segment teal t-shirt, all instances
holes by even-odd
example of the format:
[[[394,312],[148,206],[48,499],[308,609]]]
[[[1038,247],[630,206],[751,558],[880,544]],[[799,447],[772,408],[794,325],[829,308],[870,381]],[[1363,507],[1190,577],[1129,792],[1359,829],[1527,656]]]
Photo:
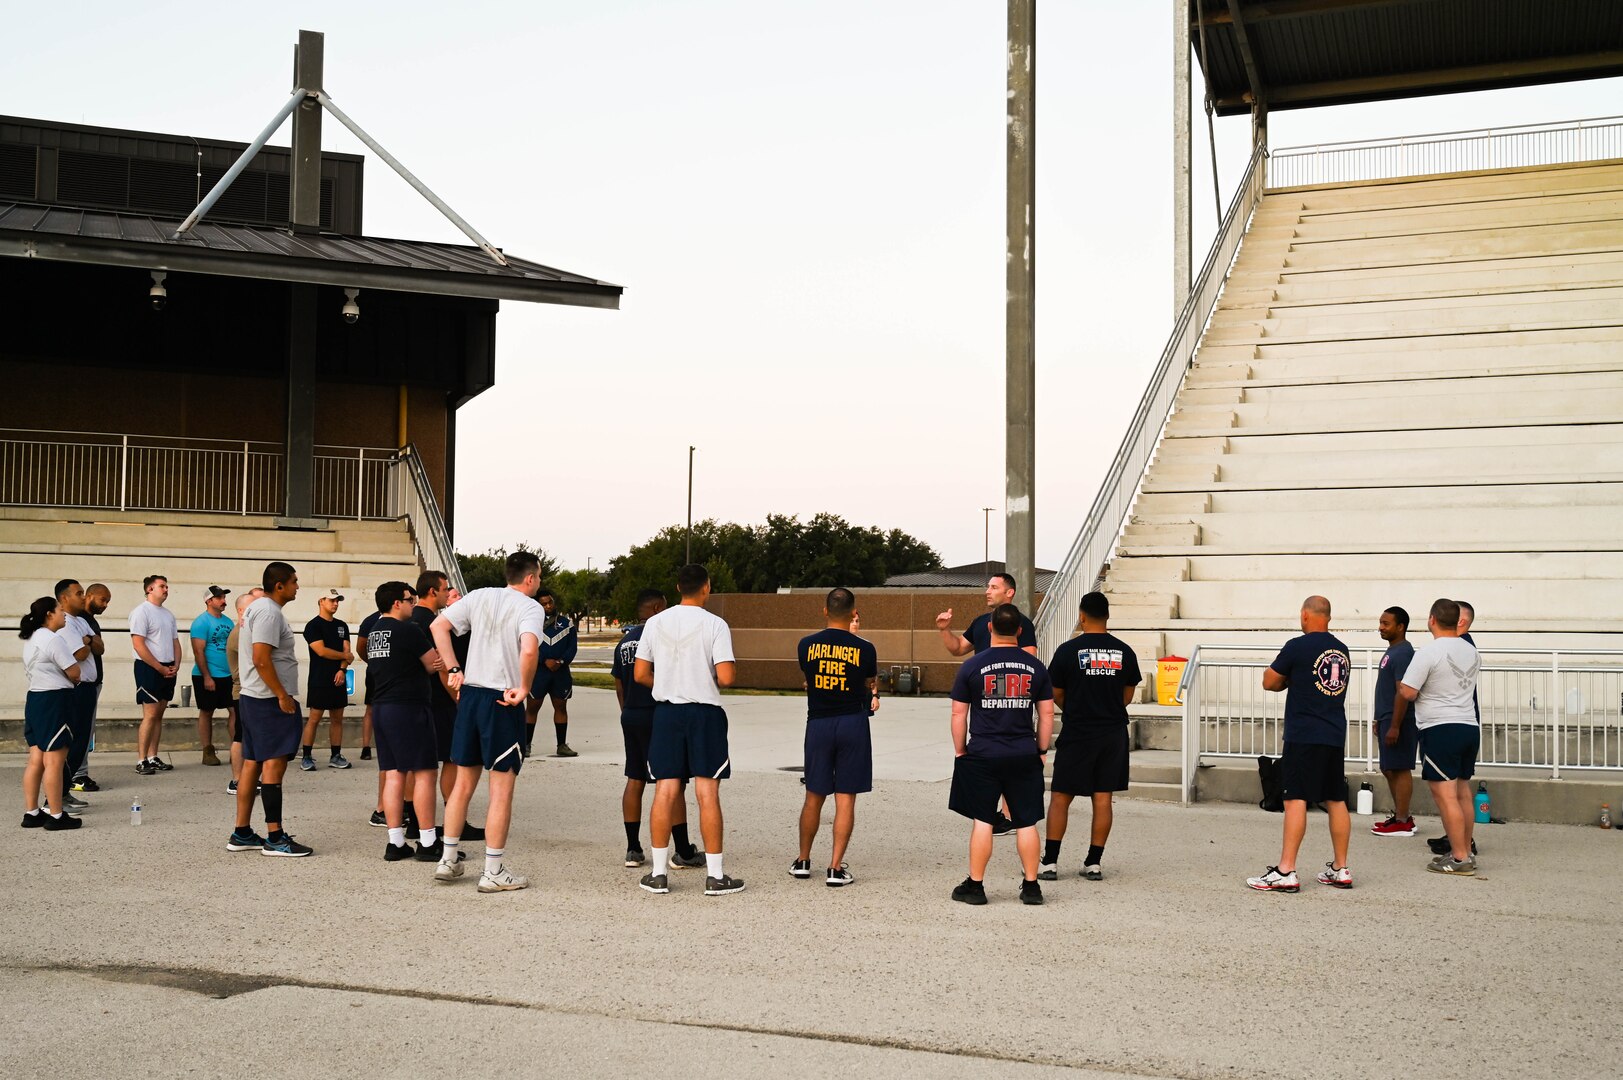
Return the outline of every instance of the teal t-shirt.
[[[225,615],[216,616],[206,611],[192,619],[190,635],[193,640],[203,640],[205,644],[205,657],[209,669],[208,674],[217,679],[224,678],[229,679],[231,674],[227,654],[227,641],[234,625],[233,621]],[[192,674],[200,677],[203,673],[194,662]]]

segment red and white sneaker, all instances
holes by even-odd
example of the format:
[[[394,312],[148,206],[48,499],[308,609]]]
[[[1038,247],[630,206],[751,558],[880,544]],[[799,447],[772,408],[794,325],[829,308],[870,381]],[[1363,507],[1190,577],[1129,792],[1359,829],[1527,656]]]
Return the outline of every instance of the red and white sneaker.
[[[1401,821],[1394,816],[1389,816],[1386,820],[1371,827],[1370,831],[1377,836],[1411,837],[1415,835],[1417,830],[1412,816]]]
[[[1265,891],[1277,891],[1296,894],[1300,889],[1299,879],[1295,871],[1281,873],[1278,867],[1269,867],[1262,876],[1247,878],[1247,885],[1254,890]]]
[[[1353,881],[1350,868],[1345,866],[1338,868],[1334,866],[1333,862],[1326,862],[1326,868],[1317,875],[1317,881],[1321,884],[1343,889],[1349,889],[1353,887]]]

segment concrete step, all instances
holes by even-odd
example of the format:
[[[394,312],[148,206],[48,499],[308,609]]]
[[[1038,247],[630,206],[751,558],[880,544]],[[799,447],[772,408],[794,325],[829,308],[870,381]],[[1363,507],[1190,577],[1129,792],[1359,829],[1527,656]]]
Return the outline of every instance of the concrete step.
[[[1182,543],[1232,547],[1261,544],[1276,548],[1298,544],[1315,544],[1347,537],[1380,537],[1385,543],[1432,542],[1439,538],[1439,515],[1418,499],[1383,510],[1317,510],[1206,514],[1196,523],[1148,521],[1129,525],[1124,531],[1122,546],[1176,543],[1181,531],[1198,539]],[[1619,513],[1597,513],[1593,508],[1505,507],[1490,515],[1494,539],[1504,541],[1541,541],[1558,535],[1568,540],[1613,541],[1623,547]]]
[[[1614,189],[1623,184],[1623,166],[1610,162],[1587,162],[1568,165],[1540,166],[1503,170],[1481,170],[1443,176],[1407,177],[1374,181],[1357,181],[1266,190],[1261,206],[1271,212],[1277,210],[1294,213],[1345,212],[1369,208],[1438,205],[1483,200],[1499,200],[1515,195],[1532,198],[1548,197],[1565,192]]]
[[[1169,558],[1117,558],[1110,563],[1106,581],[1131,582],[1136,588],[1151,584],[1174,592],[1191,582],[1268,582],[1379,581],[1411,592],[1410,582],[1457,579],[1466,581],[1519,580],[1524,582],[1610,580],[1618,577],[1614,568],[1591,552],[1531,552],[1523,553],[1451,551],[1407,554],[1396,560],[1387,554],[1281,555],[1244,554]]]
[[[1299,241],[1291,243],[1281,268],[1287,271],[1364,268],[1381,266],[1460,262],[1525,255],[1574,254],[1619,251],[1619,220],[1590,223],[1541,225],[1510,229],[1483,229],[1414,237],[1319,242]]]
[[[1430,511],[1467,510],[1488,516],[1505,506],[1564,508],[1581,506],[1623,515],[1623,483],[1573,483],[1553,484],[1450,486],[1433,485],[1394,496],[1389,485],[1362,487],[1305,487],[1288,490],[1290,513],[1312,510],[1373,510],[1391,508],[1398,500],[1421,499]],[[1135,504],[1132,521],[1143,523],[1201,521],[1208,514],[1280,512],[1281,488],[1266,490],[1217,490],[1206,496],[1207,509],[1193,513],[1177,505],[1162,507],[1161,499],[1182,499],[1182,495],[1143,494]]]
[[[1623,301],[1615,297],[1565,299],[1568,293],[1558,293],[1559,298],[1532,302],[1509,302],[1493,306],[1460,304],[1459,297],[1433,301],[1434,307],[1376,308],[1372,305],[1335,305],[1336,313],[1312,315],[1300,309],[1281,309],[1270,317],[1257,318],[1255,312],[1224,312],[1215,318],[1203,341],[1211,345],[1340,341],[1364,341],[1465,332],[1470,333],[1523,332],[1550,329],[1623,325]],[[1615,292],[1611,290],[1573,290],[1572,293]]]
[[[1511,307],[1570,305],[1616,301],[1623,293],[1623,286],[1591,286],[1552,290],[1543,282],[1520,290],[1435,296],[1417,296],[1410,293],[1400,296],[1373,298],[1352,302],[1342,299],[1291,304],[1267,303],[1245,305],[1224,303],[1214,315],[1212,325],[1230,326],[1265,320],[1287,323],[1297,319],[1336,319],[1358,317],[1373,320],[1395,315],[1418,313],[1478,313]]]

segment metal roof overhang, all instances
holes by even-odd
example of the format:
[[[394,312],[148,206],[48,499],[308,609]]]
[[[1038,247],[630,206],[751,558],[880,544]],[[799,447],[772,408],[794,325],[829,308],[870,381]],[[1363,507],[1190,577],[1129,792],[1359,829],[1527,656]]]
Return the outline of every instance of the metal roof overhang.
[[[1248,114],[1259,101],[1271,111],[1520,86],[1623,75],[1623,3],[1618,0],[1196,0],[1191,5],[1191,42],[1207,79],[1215,111],[1220,115]]]

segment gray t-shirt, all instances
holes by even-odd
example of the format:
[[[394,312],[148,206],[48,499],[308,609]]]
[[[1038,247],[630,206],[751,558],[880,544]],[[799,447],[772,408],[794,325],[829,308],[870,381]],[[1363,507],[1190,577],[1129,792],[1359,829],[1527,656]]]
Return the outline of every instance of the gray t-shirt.
[[[296,638],[281,606],[268,596],[256,600],[243,612],[239,642],[239,668],[241,696],[259,699],[274,699],[274,695],[254,665],[253,648],[254,644],[267,644],[271,646],[272,665],[285,693],[295,696],[299,685],[299,670],[295,644]]]
[[[1474,700],[1480,662],[1477,650],[1469,643],[1457,637],[1439,637],[1416,652],[1401,680],[1403,684],[1418,691],[1414,710],[1417,727],[1422,730],[1445,724],[1479,725]]]
[[[729,627],[725,621],[699,606],[683,604],[656,613],[644,626],[635,658],[654,664],[653,696],[656,702],[721,705],[721,696],[713,671],[715,664],[735,661]]]
[[[161,664],[168,664],[176,662],[177,623],[174,614],[160,605],[145,601],[129,615],[128,626],[132,637],[142,637],[153,658]]]
[[[91,627],[81,616],[66,614],[64,627],[58,632],[68,643],[71,651],[75,653],[86,645],[84,638],[93,634]],[[83,660],[77,660],[80,670],[80,682],[88,685],[96,682],[98,675],[98,662],[92,649]]]
[[[469,685],[498,690],[519,687],[529,690],[522,679],[520,649],[522,635],[529,633],[540,643],[546,614],[535,600],[510,587],[489,587],[473,590],[442,611],[440,616],[449,622],[455,634],[469,636],[468,656],[462,680]]]

